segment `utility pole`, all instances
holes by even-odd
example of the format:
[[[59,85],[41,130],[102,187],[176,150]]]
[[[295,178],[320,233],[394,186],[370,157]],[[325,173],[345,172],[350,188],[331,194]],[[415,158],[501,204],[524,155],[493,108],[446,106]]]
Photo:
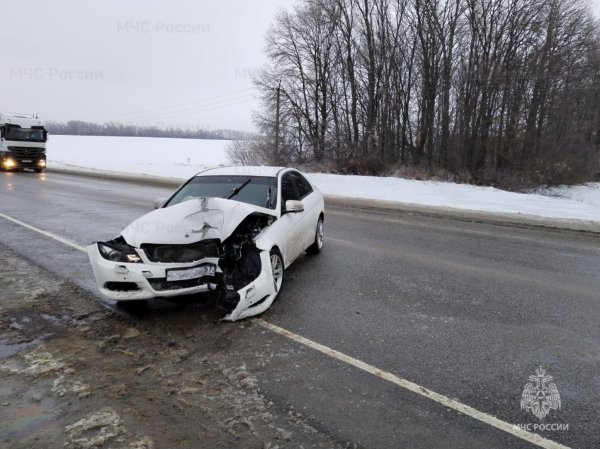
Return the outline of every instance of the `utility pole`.
[[[279,164],[279,144],[280,122],[280,100],[281,84],[280,80],[278,86],[276,89],[277,94],[276,107],[276,121],[275,142],[275,146],[274,150],[273,161],[275,164]]]

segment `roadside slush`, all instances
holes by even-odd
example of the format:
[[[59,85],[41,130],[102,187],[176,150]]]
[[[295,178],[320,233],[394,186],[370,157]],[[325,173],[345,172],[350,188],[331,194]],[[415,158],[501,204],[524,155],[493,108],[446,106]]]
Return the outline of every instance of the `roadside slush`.
[[[0,378],[0,446],[8,449],[60,447],[70,448],[97,447],[123,447],[137,449],[149,449],[167,447],[205,447],[276,448],[293,439],[294,444],[310,447],[337,447],[336,443],[296,418],[278,413],[274,404],[259,391],[257,379],[232,351],[222,350],[228,335],[248,329],[207,325],[213,335],[192,350],[196,337],[187,329],[147,329],[149,322],[128,321],[126,314],[109,310],[81,290],[37,267],[0,244],[0,257],[6,264],[0,275]],[[177,341],[172,340],[172,334],[181,334]],[[179,340],[189,340],[189,347]]]
[[[417,216],[425,216],[471,223],[478,223],[513,227],[564,231],[600,237],[600,222],[583,220],[551,218],[524,214],[490,212],[415,204],[390,201],[353,198],[330,195],[324,195],[327,205],[346,207],[366,210],[391,211],[401,212]],[[175,178],[161,177],[139,174],[134,174],[69,166],[59,168],[50,166],[46,171],[53,173],[120,181],[146,185],[150,185],[177,188],[186,180]]]

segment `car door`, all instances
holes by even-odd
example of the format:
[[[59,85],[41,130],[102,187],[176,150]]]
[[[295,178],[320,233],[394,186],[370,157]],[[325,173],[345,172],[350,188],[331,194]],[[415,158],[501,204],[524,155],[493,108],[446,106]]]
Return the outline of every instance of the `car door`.
[[[304,213],[287,213],[285,205],[288,200],[301,200],[294,180],[290,172],[285,172],[281,177],[281,215],[282,227],[285,234],[285,246],[283,255],[286,266],[292,263],[304,250],[304,240],[303,229],[301,224]]]
[[[316,227],[319,214],[318,201],[317,195],[309,182],[297,171],[289,171],[295,183],[300,199],[303,204],[305,209],[302,215],[303,215],[298,225],[301,227],[300,232],[303,242],[303,251],[311,245],[315,241]]]

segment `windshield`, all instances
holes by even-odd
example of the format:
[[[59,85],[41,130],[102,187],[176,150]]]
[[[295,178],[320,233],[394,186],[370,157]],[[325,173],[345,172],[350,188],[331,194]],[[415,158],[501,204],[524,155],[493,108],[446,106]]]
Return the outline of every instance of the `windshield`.
[[[4,136],[6,140],[16,141],[46,142],[46,132],[44,129],[30,128],[21,128],[10,126],[6,126],[4,132]]]
[[[277,178],[267,177],[241,176],[199,176],[194,178],[179,191],[168,203],[166,207],[172,206],[192,199],[196,199],[202,197],[210,197],[223,198],[231,194],[234,189],[246,184],[232,199],[241,202],[257,206],[271,209],[275,209],[277,194]]]

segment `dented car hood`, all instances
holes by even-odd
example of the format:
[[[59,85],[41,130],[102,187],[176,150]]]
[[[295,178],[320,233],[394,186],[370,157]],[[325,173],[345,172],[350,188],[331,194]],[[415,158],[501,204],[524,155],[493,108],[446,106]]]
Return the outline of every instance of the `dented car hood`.
[[[207,239],[218,239],[222,241],[228,238],[248,215],[256,213],[275,216],[275,212],[271,210],[236,201],[218,198],[200,198],[187,201],[170,207],[158,209],[143,216],[132,223],[124,229],[121,235],[128,244],[138,248],[143,244],[188,244]]]

